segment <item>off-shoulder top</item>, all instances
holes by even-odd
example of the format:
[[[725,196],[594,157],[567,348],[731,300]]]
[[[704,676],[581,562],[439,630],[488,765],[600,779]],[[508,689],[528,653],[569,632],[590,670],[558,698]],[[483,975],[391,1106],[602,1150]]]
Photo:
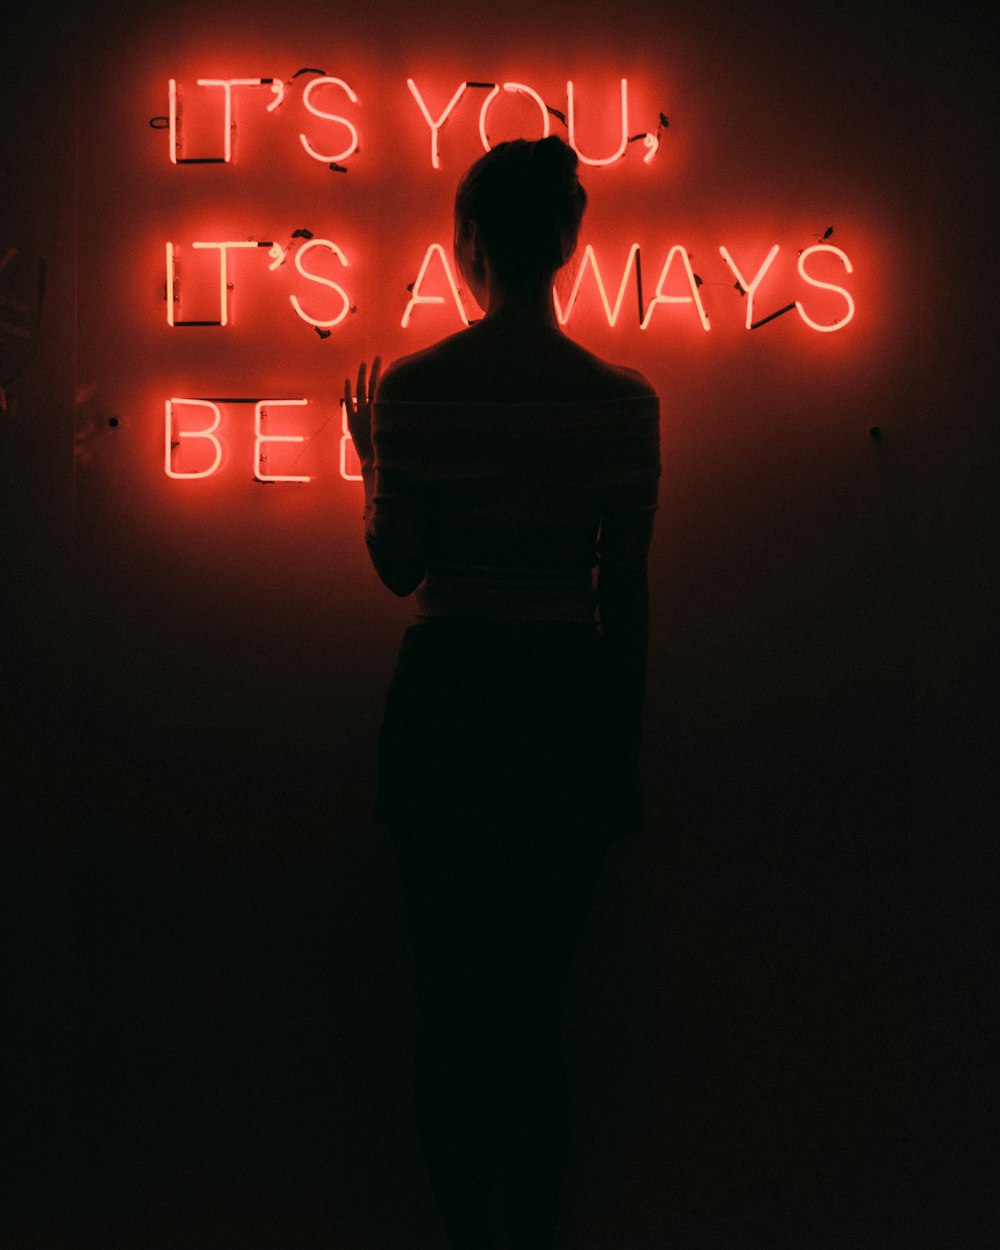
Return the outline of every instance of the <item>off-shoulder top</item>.
[[[615,400],[502,402],[433,402],[375,401],[373,424],[374,463],[366,467],[366,539],[373,563],[386,585],[402,596],[416,589],[419,618],[474,617],[577,621],[594,620],[593,571],[598,562],[644,571],[657,501],[659,474],[659,400],[654,394],[644,394]]]

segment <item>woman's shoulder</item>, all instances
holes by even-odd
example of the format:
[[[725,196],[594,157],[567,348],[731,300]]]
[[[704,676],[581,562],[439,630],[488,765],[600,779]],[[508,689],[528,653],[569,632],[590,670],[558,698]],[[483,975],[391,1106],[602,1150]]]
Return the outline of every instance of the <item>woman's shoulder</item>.
[[[604,400],[620,400],[646,398],[656,398],[656,391],[641,372],[633,368],[605,360],[572,341],[567,339],[570,346],[580,381],[585,384],[590,398]]]
[[[463,351],[457,340],[461,340],[465,332],[459,332],[424,349],[401,357],[391,362],[382,375],[378,387],[378,399],[384,402],[421,402],[441,399],[443,385],[462,363]]]
[[[495,336],[470,327],[427,348],[394,361],[382,376],[377,397],[384,402],[469,402],[492,403],[621,401],[657,397],[654,388],[639,371],[603,360],[561,333],[521,342],[516,336]]]

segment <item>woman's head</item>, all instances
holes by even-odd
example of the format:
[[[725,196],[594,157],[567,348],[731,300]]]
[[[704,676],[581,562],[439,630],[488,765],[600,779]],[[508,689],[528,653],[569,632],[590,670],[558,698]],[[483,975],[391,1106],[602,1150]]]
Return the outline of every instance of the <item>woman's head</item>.
[[[550,282],[553,275],[574,253],[587,196],[577,177],[578,158],[572,148],[554,136],[536,141],[516,140],[499,144],[471,166],[458,185],[455,202],[455,251],[467,279],[482,282],[487,260],[495,280],[508,287],[521,287]]]

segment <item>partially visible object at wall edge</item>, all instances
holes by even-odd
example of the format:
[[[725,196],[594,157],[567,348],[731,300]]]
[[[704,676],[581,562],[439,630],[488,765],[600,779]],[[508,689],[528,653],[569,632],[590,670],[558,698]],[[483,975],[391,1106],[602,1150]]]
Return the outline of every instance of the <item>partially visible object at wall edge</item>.
[[[7,412],[6,389],[23,373],[33,358],[37,347],[41,310],[45,285],[46,265],[42,258],[32,256],[15,247],[0,248],[0,412]]]

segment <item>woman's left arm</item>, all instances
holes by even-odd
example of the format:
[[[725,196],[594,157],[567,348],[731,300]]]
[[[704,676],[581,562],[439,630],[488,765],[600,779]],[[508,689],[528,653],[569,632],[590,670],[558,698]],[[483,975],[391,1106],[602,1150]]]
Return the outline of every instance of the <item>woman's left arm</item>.
[[[360,365],[357,382],[356,399],[351,395],[350,379],[345,379],[344,399],[350,433],[360,460],[365,494],[365,538],[372,562],[382,582],[396,595],[404,598],[414,591],[426,575],[426,553],[411,501],[397,475],[388,474],[379,462],[376,431],[373,424],[375,395],[379,382],[381,362],[377,355],[368,380],[366,362]]]

